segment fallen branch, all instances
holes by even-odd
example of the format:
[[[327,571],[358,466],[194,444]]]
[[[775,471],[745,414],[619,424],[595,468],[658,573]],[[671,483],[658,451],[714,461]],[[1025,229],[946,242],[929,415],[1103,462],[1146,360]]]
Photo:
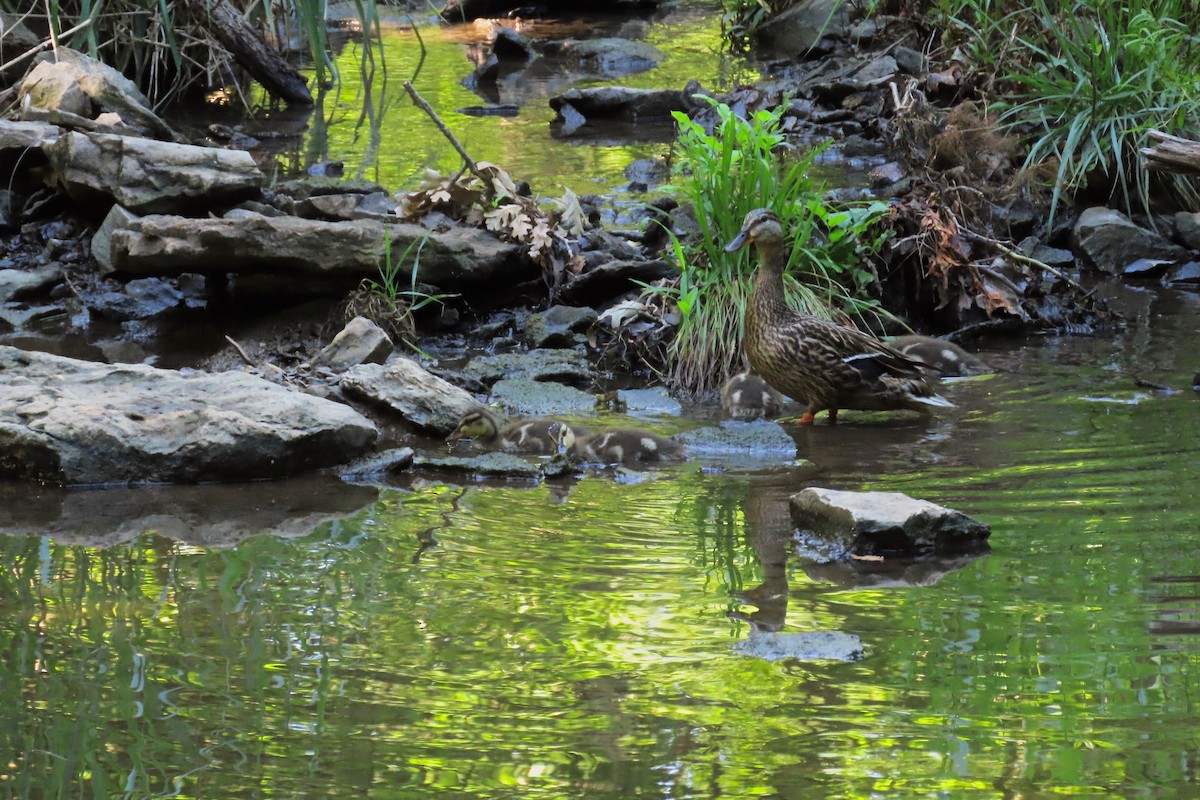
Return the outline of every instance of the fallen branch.
[[[280,98],[292,105],[311,106],[315,103],[303,76],[277,51],[268,45],[235,7],[225,0],[185,0],[182,4],[194,22],[212,35],[234,58],[271,96]]]
[[[1149,130],[1146,136],[1156,144],[1139,150],[1146,161],[1147,170],[1170,172],[1180,174],[1200,174],[1200,142],[1186,139],[1155,130]]]
[[[973,232],[959,224],[959,232],[967,239],[993,247],[1006,256],[1016,261],[1029,265],[1046,272],[1063,281],[1074,288],[1086,294],[1091,294],[1086,288],[1059,270],[1034,258],[1022,254],[994,239],[989,238]]]

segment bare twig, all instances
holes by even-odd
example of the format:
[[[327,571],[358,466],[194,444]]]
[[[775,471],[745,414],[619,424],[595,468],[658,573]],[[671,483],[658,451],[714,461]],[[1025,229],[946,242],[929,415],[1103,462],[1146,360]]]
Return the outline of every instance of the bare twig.
[[[240,344],[231,337],[227,335],[224,338],[230,343],[247,365],[257,368],[259,365],[253,360],[250,357]]]
[[[93,20],[89,17],[77,25],[56,35],[52,32],[51,38],[44,41],[0,66],[0,72],[4,72],[25,60],[50,47],[57,49],[57,41],[69,36],[91,25]]]
[[[1082,285],[1055,268],[1038,260],[1020,253],[996,240],[975,233],[959,224],[959,232],[967,238],[973,241],[989,245],[1016,261],[1027,264],[1046,272],[1063,281],[1074,288],[1086,294],[1091,294]]]
[[[485,174],[480,171],[475,162],[466,151],[463,146],[427,102],[422,98],[409,81],[404,81],[403,86],[415,105],[427,114],[463,160],[467,169],[487,187],[491,187],[491,182]]]

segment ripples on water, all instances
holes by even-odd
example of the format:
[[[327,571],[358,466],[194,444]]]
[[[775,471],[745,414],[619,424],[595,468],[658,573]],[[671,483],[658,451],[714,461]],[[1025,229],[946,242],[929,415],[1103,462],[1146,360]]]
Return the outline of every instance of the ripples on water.
[[[1134,387],[1131,374],[1184,386],[1200,366],[1193,347],[1200,311],[1194,296],[1131,293],[1125,300],[1159,312],[1114,338],[1032,339],[984,352],[1004,372],[946,387],[960,408],[937,420],[849,414],[844,425],[799,431],[798,452],[817,467],[710,471],[690,463],[634,485],[598,475],[555,486],[429,484],[385,491],[362,511],[300,538],[253,536],[234,547],[196,547],[147,533],[129,544],[102,548],[38,538],[5,537],[0,675],[7,760],[0,782],[9,796],[305,796],[334,793],[382,797],[1052,797],[1194,797],[1197,750],[1194,698],[1200,695],[1200,565],[1193,546],[1200,509],[1196,488],[1197,399],[1190,390],[1164,397]],[[890,573],[873,564],[813,565],[790,557],[786,496],[811,484],[899,491],[954,506],[993,524],[990,556],[911,565]],[[842,630],[863,638],[867,657],[856,663],[761,662],[734,654],[732,645],[750,634],[749,621],[785,632]]]

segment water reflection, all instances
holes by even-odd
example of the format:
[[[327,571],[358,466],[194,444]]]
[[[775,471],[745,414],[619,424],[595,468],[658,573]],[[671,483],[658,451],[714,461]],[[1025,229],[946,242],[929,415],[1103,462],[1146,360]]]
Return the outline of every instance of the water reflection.
[[[344,514],[299,536],[212,535],[209,545],[145,534],[104,547],[71,543],[85,522],[51,528],[76,500],[56,495],[48,513],[20,518],[31,536],[0,536],[0,743],[3,786],[12,795],[254,797],[347,793],[365,797],[954,797],[1191,797],[1198,777],[1194,698],[1200,690],[1193,535],[1200,512],[1195,465],[1200,418],[1192,395],[1157,396],[1137,405],[1090,403],[1082,398],[1126,392],[1130,365],[1159,381],[1200,370],[1200,353],[1187,346],[1200,326],[1200,304],[1193,295],[1153,297],[1146,330],[1116,337],[994,343],[988,357],[1007,368],[999,377],[953,386],[958,409],[938,420],[885,422],[869,415],[797,434],[812,467],[754,465],[718,471],[692,463],[631,485],[591,474],[564,486],[456,484],[431,477],[400,490],[344,487],[307,507],[257,484],[267,518],[239,513],[240,527],[312,524],[323,510]],[[786,497],[801,486],[819,482],[836,488],[898,490],[961,510],[993,524],[992,554],[964,563],[904,565],[901,574],[879,578],[870,562],[833,571],[797,561],[789,539]],[[734,648],[754,630],[787,636],[837,630],[860,636],[867,654],[860,662],[773,662],[744,658]],[[200,491],[193,502],[160,495],[161,512],[236,502]],[[201,511],[180,511],[184,523],[204,531]],[[78,493],[77,521],[97,493]],[[119,528],[98,511],[95,533]],[[27,513],[6,497],[3,514]],[[129,528],[150,527],[140,510]]]

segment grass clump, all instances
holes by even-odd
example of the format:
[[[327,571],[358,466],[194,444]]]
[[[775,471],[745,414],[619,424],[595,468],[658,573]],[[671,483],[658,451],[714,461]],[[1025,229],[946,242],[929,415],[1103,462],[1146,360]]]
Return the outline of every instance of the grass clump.
[[[863,253],[877,249],[884,235],[870,233],[887,208],[882,202],[835,208],[823,200],[806,173],[821,147],[798,155],[786,146],[779,124],[786,104],[744,119],[711,98],[719,120],[712,133],[683,113],[674,114],[679,127],[674,192],[693,207],[700,228],[696,238],[683,242],[673,238],[673,249],[680,275],[676,283],[663,287],[647,287],[646,293],[667,294],[680,310],[679,326],[670,348],[666,378],[673,387],[692,393],[714,391],[742,367],[743,319],[754,267],[750,247],[731,254],[722,248],[739,233],[745,214],[758,207],[771,207],[794,238],[785,282],[789,301],[797,310],[823,317],[860,316],[877,310],[877,302],[867,297],[866,288],[875,281],[875,274],[863,266]]]
[[[1159,194],[1176,206],[1200,210],[1200,185],[1193,176],[1151,176],[1138,154],[1147,141],[1146,133],[1153,128],[1187,138],[1200,137],[1200,40],[1194,32],[1195,9],[1192,0],[1032,0],[1020,3],[991,0],[940,0],[939,10],[954,31],[965,37],[976,68],[992,75],[992,94],[1002,98],[991,105],[1004,129],[1024,136],[1029,145],[1026,167],[1055,164],[1051,215],[1062,202],[1085,190],[1099,189],[1121,200],[1126,211],[1151,210],[1151,198]]]
[[[432,294],[422,290],[418,281],[421,251],[429,239],[427,235],[412,241],[398,258],[392,259],[390,238],[384,241],[384,259],[379,268],[379,280],[365,279],[347,300],[343,312],[345,323],[359,315],[369,319],[385,331],[394,342],[402,342],[411,349],[420,351],[416,341],[416,330],[413,316],[415,312],[433,303],[441,303],[455,296],[450,294]]]

